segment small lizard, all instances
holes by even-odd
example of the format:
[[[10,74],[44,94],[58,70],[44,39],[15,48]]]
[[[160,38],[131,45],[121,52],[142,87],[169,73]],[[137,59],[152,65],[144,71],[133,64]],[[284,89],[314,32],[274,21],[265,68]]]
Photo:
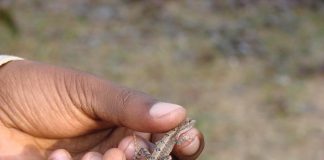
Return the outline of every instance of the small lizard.
[[[185,132],[192,128],[195,122],[195,120],[188,119],[183,122],[177,127],[167,132],[163,137],[163,138],[155,143],[155,147],[152,153],[151,153],[145,148],[139,148],[137,145],[136,138],[135,134],[134,137],[135,153],[134,160],[138,160],[142,158],[144,158],[147,160],[172,160],[172,158],[170,154],[176,144],[180,144],[183,142],[187,141],[193,137],[184,136],[179,139],[180,135]]]

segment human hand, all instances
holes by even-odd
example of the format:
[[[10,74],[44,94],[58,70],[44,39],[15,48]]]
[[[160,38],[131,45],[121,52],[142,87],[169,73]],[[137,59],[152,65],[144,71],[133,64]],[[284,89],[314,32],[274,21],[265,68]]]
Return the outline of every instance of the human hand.
[[[133,132],[143,136],[142,143],[150,144],[159,135],[154,133],[165,132],[175,127],[185,119],[186,115],[185,109],[178,105],[158,102],[146,94],[128,89],[117,85],[89,74],[77,71],[24,60],[25,61],[14,61],[0,67],[0,159],[12,160],[21,159],[27,160],[50,159],[80,159],[85,160],[96,159],[132,159],[134,152],[133,140],[131,136]],[[176,158],[189,160],[196,159],[202,151],[204,145],[203,136],[197,129],[193,128],[187,133],[194,137],[192,141],[175,147],[173,153]]]

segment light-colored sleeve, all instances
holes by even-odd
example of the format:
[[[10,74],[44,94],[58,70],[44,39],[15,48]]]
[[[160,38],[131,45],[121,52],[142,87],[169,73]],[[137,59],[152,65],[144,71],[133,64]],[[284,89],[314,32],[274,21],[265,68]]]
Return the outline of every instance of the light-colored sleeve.
[[[0,55],[0,66],[1,66],[11,61],[20,60],[24,60],[22,58],[14,56],[6,55]]]

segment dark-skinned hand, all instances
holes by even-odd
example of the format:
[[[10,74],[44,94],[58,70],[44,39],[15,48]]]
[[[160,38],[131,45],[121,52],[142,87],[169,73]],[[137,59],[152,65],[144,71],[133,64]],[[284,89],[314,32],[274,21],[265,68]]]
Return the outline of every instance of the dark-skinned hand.
[[[174,104],[159,102],[155,99],[143,93],[119,86],[111,82],[89,74],[75,70],[62,68],[31,61],[23,60],[10,62],[0,67],[0,160],[41,160],[45,159],[60,160],[80,159],[85,160],[124,160],[132,159],[135,151],[134,140],[131,135],[135,133],[143,138],[137,138],[138,143],[148,147],[159,137],[161,132],[167,131],[175,127],[186,118],[186,110],[181,106]],[[204,144],[203,135],[194,127],[185,134],[192,136],[191,141],[176,146],[173,151],[174,157],[181,160],[192,160],[197,159],[203,148]]]

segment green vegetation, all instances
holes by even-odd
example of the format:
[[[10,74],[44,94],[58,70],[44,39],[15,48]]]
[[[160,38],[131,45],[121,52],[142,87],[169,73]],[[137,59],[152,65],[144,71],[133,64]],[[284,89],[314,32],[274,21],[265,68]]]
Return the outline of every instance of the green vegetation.
[[[320,0],[307,1],[303,0],[262,1],[234,0],[217,2],[212,0],[192,0],[176,1],[144,0],[74,1],[21,1],[12,6],[12,12],[20,30],[20,36],[16,39],[0,22],[0,52],[16,55],[31,59],[84,70],[117,82],[146,92],[163,100],[182,104],[188,108],[190,116],[198,120],[198,126],[206,136],[206,149],[201,158],[205,160],[214,159],[222,160],[237,159],[257,160],[262,159],[291,160],[322,159],[324,144],[320,142],[324,134],[322,119],[324,112],[324,87],[323,83],[324,67],[324,3]]]
[[[18,29],[17,24],[16,24],[10,11],[2,8],[0,6],[0,23],[2,23],[2,25],[6,26],[13,35],[16,35],[18,33]]]

